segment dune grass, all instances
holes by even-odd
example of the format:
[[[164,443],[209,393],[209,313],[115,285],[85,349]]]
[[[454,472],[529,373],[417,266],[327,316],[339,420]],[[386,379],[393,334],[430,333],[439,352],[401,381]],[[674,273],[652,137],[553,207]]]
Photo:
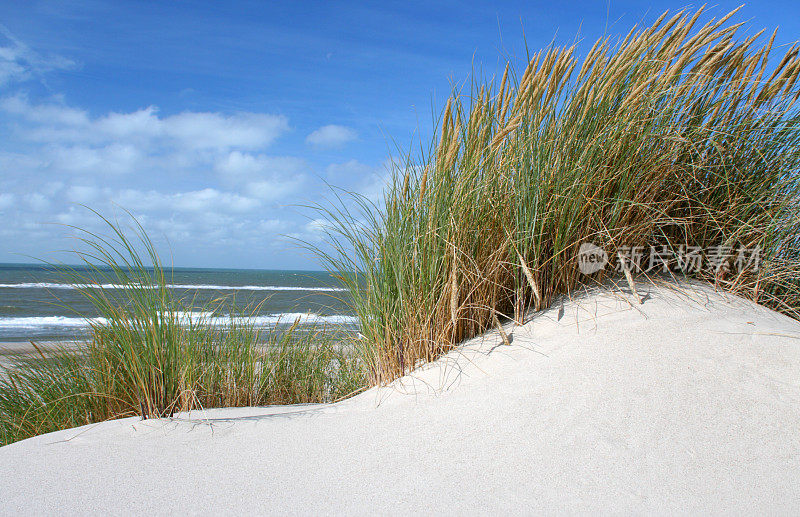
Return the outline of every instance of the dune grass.
[[[505,316],[520,321],[527,311],[547,308],[556,296],[611,276],[619,252],[641,245],[646,254],[652,245],[678,253],[682,246],[701,247],[708,261],[713,250],[723,251],[717,267],[686,273],[798,318],[800,314],[800,255],[797,248],[800,235],[800,128],[796,103],[800,94],[797,44],[772,58],[775,34],[740,37],[742,24],[731,24],[733,12],[699,27],[702,10],[662,15],[651,27],[634,27],[623,40],[599,39],[582,60],[575,56],[575,47],[551,47],[531,55],[520,74],[510,62],[500,78],[470,80],[468,94],[455,90],[435,125],[435,135],[425,152],[405,154],[395,168],[380,206],[357,196],[340,195],[338,205],[318,207],[329,220],[328,235],[333,251],[317,250],[330,271],[354,271],[339,277],[352,294],[352,306],[362,322],[359,350],[373,385],[388,382],[493,326]],[[604,248],[612,263],[604,270],[588,276],[580,272],[577,259],[578,246],[587,241]],[[734,268],[734,249],[760,247],[761,262]]]
[[[79,253],[89,272],[68,267],[59,268],[70,282],[80,286],[80,293],[90,301],[100,316],[90,319],[91,339],[78,350],[61,349],[34,357],[16,358],[9,367],[0,367],[0,446],[42,433],[128,416],[147,418],[171,416],[177,412],[217,407],[326,402],[341,398],[363,387],[365,379],[358,357],[349,350],[347,334],[321,326],[299,326],[300,319],[266,329],[255,327],[249,317],[222,299],[212,307],[196,307],[192,300],[177,300],[167,286],[171,281],[145,231],[136,223],[133,242],[117,224],[106,221],[114,238],[83,232],[86,251]],[[105,283],[123,286],[117,291],[97,287]]]
[[[232,317],[222,329],[200,316],[186,321],[187,304],[171,297],[159,259],[141,230],[147,265],[120,231],[113,242],[89,235],[86,263],[105,265],[95,271],[97,278],[74,278],[76,283],[121,283],[127,288],[115,293],[89,287],[83,291],[105,319],[95,322],[86,353],[61,352],[48,360],[29,361],[0,375],[0,444],[55,429],[129,415],[152,417],[202,407],[332,400],[367,384],[385,384],[508,318],[521,322],[527,312],[547,308],[555,297],[613,276],[620,252],[636,247],[679,251],[686,247],[699,247],[708,261],[713,250],[760,249],[760,261],[735,268],[736,255],[726,252],[715,267],[685,273],[795,317],[800,317],[800,117],[798,110],[800,60],[796,44],[772,58],[775,34],[740,36],[742,24],[730,24],[734,12],[700,26],[703,10],[662,15],[651,27],[633,28],[623,40],[599,39],[582,60],[574,47],[550,47],[527,57],[520,74],[511,62],[499,78],[472,77],[465,94],[456,89],[438,118],[429,148],[398,160],[381,204],[356,196],[339,198],[342,203],[317,207],[329,219],[328,235],[333,251],[317,250],[326,266],[348,287],[350,305],[362,321],[354,355],[312,333],[275,329],[265,336],[271,347],[258,347],[259,333],[244,318]],[[579,271],[578,250],[587,241],[605,249],[610,266],[589,276]]]

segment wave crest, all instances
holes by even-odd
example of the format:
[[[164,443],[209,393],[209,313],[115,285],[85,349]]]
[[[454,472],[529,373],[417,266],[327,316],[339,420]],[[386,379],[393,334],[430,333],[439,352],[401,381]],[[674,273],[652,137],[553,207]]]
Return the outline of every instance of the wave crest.
[[[222,291],[226,290],[241,291],[305,291],[338,292],[344,291],[346,289],[330,287],[281,286],[264,286],[250,285],[236,286],[204,284],[167,284],[166,287],[173,289],[202,290],[218,290]],[[58,283],[39,282],[33,283],[0,284],[0,288],[13,289],[84,289],[88,288],[115,289],[122,289],[126,286],[119,284],[76,284]],[[157,286],[147,286],[146,287],[154,288]]]
[[[311,313],[279,313],[246,317],[216,316],[207,312],[177,313],[183,324],[195,323],[216,326],[224,326],[234,321],[259,327],[278,324],[290,325],[299,317],[302,325],[326,324],[354,324],[358,322],[358,318],[348,315],[322,315]],[[86,318],[63,316],[41,316],[39,317],[12,317],[0,318],[0,329],[20,329],[67,328],[88,328],[93,324],[101,325],[107,323],[107,318]]]

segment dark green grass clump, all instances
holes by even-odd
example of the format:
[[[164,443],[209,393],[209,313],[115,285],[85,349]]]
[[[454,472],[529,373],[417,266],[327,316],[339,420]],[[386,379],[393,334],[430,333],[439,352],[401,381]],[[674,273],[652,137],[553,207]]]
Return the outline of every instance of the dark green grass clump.
[[[723,250],[760,249],[760,262],[734,268],[735,256],[724,256],[716,267],[688,273],[796,318],[800,315],[800,121],[798,109],[800,63],[797,44],[770,60],[775,34],[759,45],[760,34],[739,38],[740,25],[727,23],[736,12],[698,27],[701,11],[662,16],[651,27],[633,29],[622,41],[598,40],[582,61],[575,57],[575,47],[549,48],[531,56],[520,75],[510,63],[499,81],[475,79],[468,96],[456,91],[448,101],[427,153],[407,155],[395,171],[379,208],[360,198],[356,208],[321,209],[331,218],[330,239],[337,251],[322,254],[331,271],[355,271],[341,278],[351,291],[354,308],[362,321],[360,352],[373,384],[389,382],[423,362],[435,359],[464,339],[479,334],[505,316],[520,320],[527,311],[544,309],[557,296],[608,277],[622,251],[636,247],[672,250],[677,257],[681,249]],[[587,241],[603,248],[612,262],[606,270],[587,276],[578,269],[578,248]]]

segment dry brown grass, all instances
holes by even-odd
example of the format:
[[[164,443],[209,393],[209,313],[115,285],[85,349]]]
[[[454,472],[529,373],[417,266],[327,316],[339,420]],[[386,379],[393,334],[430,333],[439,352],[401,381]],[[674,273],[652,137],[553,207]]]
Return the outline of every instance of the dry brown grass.
[[[358,209],[325,209],[333,224],[329,240],[339,252],[322,254],[331,270],[356,272],[342,276],[362,322],[361,354],[375,383],[386,383],[494,325],[497,315],[521,319],[526,311],[546,308],[558,294],[568,293],[583,283],[603,281],[606,272],[584,277],[577,266],[577,247],[588,240],[604,248],[612,258],[625,246],[702,246],[762,247],[762,265],[734,272],[700,271],[696,276],[796,317],[800,314],[798,250],[798,173],[800,166],[798,111],[800,61],[796,44],[772,60],[775,33],[763,44],[759,34],[740,39],[741,24],[729,23],[736,11],[698,27],[701,11],[662,15],[651,27],[634,27],[622,41],[598,40],[583,60],[577,59],[574,47],[555,47],[536,52],[519,75],[510,63],[499,81],[473,81],[469,96],[456,91],[447,103],[428,153],[407,157],[395,171],[380,208],[356,198]]]

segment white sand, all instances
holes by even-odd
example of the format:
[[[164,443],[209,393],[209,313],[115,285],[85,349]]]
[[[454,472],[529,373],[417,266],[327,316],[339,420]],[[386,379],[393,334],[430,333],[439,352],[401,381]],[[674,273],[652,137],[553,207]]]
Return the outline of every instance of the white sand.
[[[390,388],[375,389],[333,406],[228,409],[192,413],[190,418],[154,421],[122,420],[40,436],[0,449],[0,514],[281,513],[523,513],[800,513],[800,323],[741,300],[696,287],[689,297],[663,288],[639,287],[646,303],[635,308],[611,293],[588,296],[541,313],[523,327],[508,327],[514,344],[504,347],[496,334],[487,335]]]

